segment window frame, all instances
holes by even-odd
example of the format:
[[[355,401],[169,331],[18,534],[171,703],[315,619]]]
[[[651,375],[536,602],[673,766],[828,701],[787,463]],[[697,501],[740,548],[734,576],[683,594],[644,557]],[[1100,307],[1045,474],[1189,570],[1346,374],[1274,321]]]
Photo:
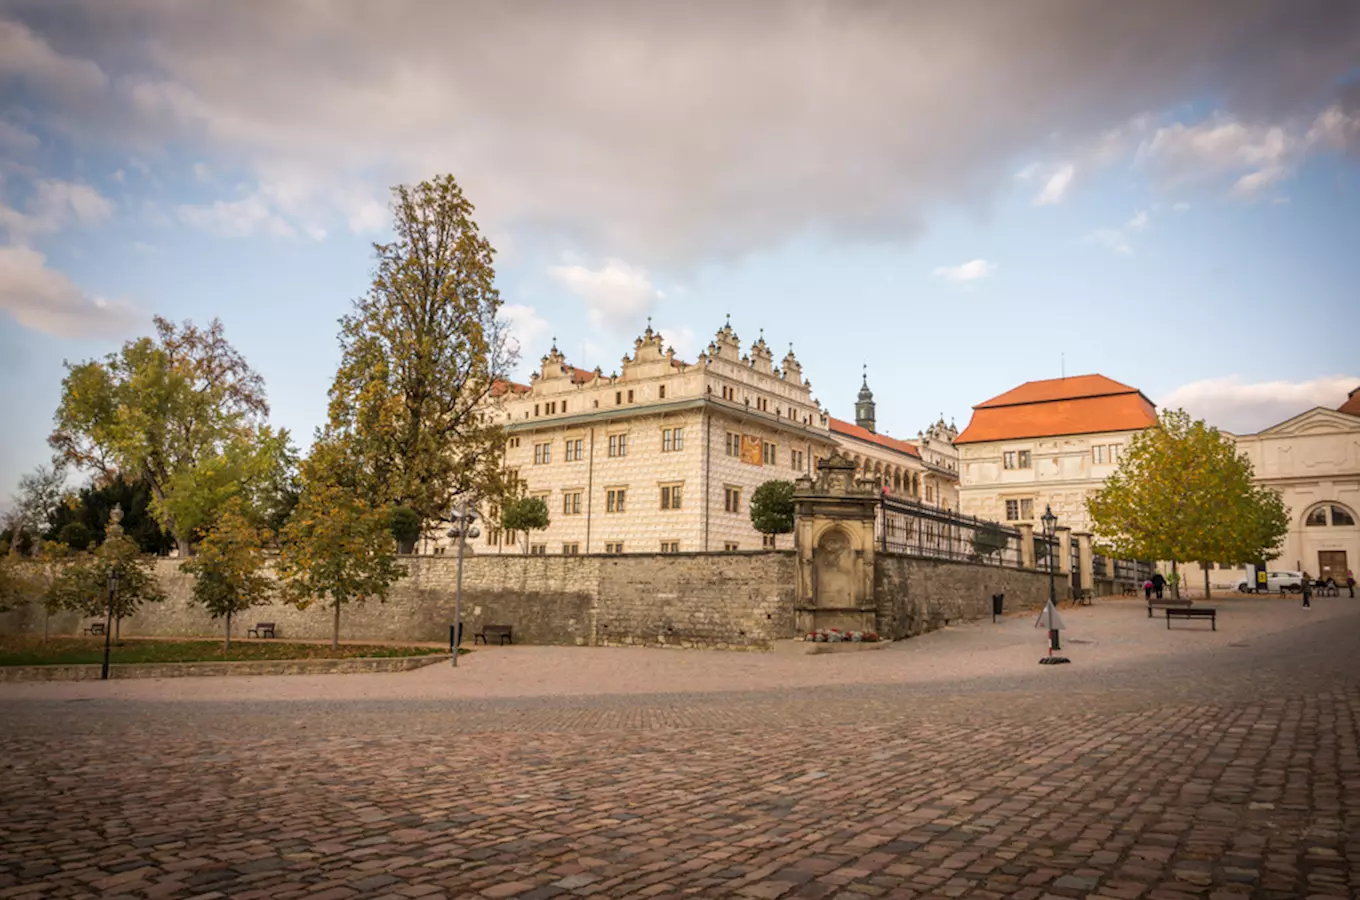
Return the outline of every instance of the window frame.
[[[621,487],[612,487],[606,489],[606,508],[605,512],[608,514],[622,514],[626,512],[627,489],[626,485]]]
[[[683,507],[683,482],[671,482],[659,486],[659,509],[663,511],[680,511]]]

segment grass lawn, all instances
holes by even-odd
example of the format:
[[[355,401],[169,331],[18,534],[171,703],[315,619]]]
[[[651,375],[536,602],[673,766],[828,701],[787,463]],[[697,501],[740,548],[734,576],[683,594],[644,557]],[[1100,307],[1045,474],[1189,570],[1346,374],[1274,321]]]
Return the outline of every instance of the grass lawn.
[[[341,645],[336,651],[327,643],[293,643],[276,640],[233,641],[230,652],[223,651],[222,641],[209,639],[155,640],[124,639],[113,646],[110,658],[112,663],[156,663],[255,660],[275,660],[421,656],[446,652],[436,647],[377,645]],[[0,636],[0,666],[63,664],[97,664],[102,662],[104,643],[103,637],[53,637],[44,643],[38,636]]]

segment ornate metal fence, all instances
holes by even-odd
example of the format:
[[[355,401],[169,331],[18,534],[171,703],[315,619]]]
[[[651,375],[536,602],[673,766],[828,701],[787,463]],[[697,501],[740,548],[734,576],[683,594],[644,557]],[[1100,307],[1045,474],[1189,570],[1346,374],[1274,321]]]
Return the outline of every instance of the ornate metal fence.
[[[998,523],[939,509],[915,501],[884,497],[879,504],[876,526],[876,536],[881,551],[928,558],[945,559],[1019,568],[1022,560],[1019,531]]]

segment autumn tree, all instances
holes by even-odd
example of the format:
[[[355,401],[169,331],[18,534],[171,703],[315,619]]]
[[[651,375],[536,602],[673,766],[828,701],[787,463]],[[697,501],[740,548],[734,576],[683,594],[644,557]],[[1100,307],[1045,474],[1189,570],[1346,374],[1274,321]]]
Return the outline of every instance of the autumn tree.
[[[105,539],[93,554],[81,554],[62,567],[47,592],[52,609],[66,608],[90,616],[106,613],[118,624],[122,618],[133,616],[145,603],[159,602],[166,599],[151,569],[151,562],[142,555],[136,543],[124,533],[120,523],[121,511],[116,506],[105,530]],[[110,573],[117,570],[119,587],[111,598],[108,589]]]
[[[49,531],[66,493],[66,472],[62,465],[49,466],[40,465],[31,473],[21,476],[17,493],[12,497],[13,507],[9,520],[11,533],[10,553],[15,556],[26,546],[33,549],[35,540]]]
[[[353,491],[330,481],[309,464],[299,504],[282,533],[278,569],[285,595],[302,610],[317,602],[332,606],[334,615],[333,648],[338,648],[342,606],[374,599],[384,602],[392,585],[406,572],[398,563],[387,509],[373,507]]]
[[[263,425],[268,410],[262,380],[225,338],[220,321],[215,320],[205,329],[155,317],[156,335],[127,342],[120,351],[98,360],[68,365],[50,444],[64,460],[110,479],[120,472],[147,484],[153,494],[153,513],[175,539],[182,556],[187,556],[196,529],[211,524],[210,499],[221,498],[227,470],[247,464],[248,448],[279,439]]]
[[[529,551],[529,544],[532,531],[546,529],[550,523],[549,512],[545,501],[538,497],[522,497],[508,501],[500,511],[500,525],[510,531],[522,532],[524,536],[524,551],[526,555]]]
[[[195,556],[182,568],[195,577],[192,599],[207,610],[213,619],[225,618],[224,648],[230,650],[232,616],[269,602],[272,583],[264,573],[265,562],[260,534],[247,515],[243,501],[238,498],[229,501],[198,547]]]
[[[423,522],[436,521],[447,512],[454,496],[465,491],[484,497],[500,497],[500,429],[486,410],[493,386],[504,377],[514,359],[506,343],[506,321],[497,316],[502,302],[494,285],[493,250],[472,219],[473,207],[451,175],[393,189],[393,242],[375,245],[376,265],[370,289],[340,321],[341,362],[331,389],[326,437],[344,457],[342,469],[370,507],[404,506],[415,510]]]
[[[1254,484],[1251,461],[1238,451],[1232,439],[1180,410],[1162,412],[1158,424],[1134,436],[1117,469],[1099,492],[1088,498],[1087,505],[1097,543],[1126,558],[1171,561],[1174,574],[1179,561],[1198,561],[1204,569],[1206,597],[1209,593],[1209,567],[1213,561],[1237,563],[1274,558],[1288,529],[1288,518],[1278,493]]]
[[[793,531],[795,509],[793,497],[794,485],[790,480],[772,480],[759,485],[752,493],[750,503],[750,518],[755,529],[765,535],[787,534]]]
[[[98,478],[68,497],[56,511],[47,539],[69,544],[79,550],[87,549],[90,543],[103,543],[105,528],[115,505],[124,513],[120,524],[125,534],[136,542],[143,553],[164,555],[175,545],[174,540],[161,526],[151,512],[152,495],[145,483],[126,480],[120,472],[110,479]],[[68,530],[72,525],[83,531],[88,538],[75,529]]]

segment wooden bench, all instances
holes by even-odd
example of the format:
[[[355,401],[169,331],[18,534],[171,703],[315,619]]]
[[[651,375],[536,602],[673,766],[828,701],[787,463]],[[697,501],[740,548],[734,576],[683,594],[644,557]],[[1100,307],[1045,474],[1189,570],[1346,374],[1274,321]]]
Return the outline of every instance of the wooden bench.
[[[270,622],[266,623],[262,622],[247,630],[247,637],[268,638],[276,638],[276,628],[275,623]]]
[[[105,633],[106,626],[104,622],[96,622],[84,627],[83,634],[98,636],[103,636]]]
[[[1154,609],[1185,609],[1190,607],[1192,601],[1185,599],[1178,600],[1167,598],[1159,600],[1154,598],[1148,603],[1148,619],[1153,618]]]
[[[1183,618],[1187,619],[1198,618],[1208,618],[1211,622],[1212,630],[1216,631],[1216,609],[1209,607],[1185,608],[1176,608],[1172,607],[1164,610],[1168,630],[1172,618]]]
[[[1083,588],[1074,592],[1072,602],[1074,606],[1079,605],[1089,606],[1092,605],[1094,594],[1093,590],[1089,588]]]
[[[512,626],[506,625],[485,625],[480,632],[474,634],[474,646],[479,640],[489,646],[490,638],[499,638],[499,645],[512,644]]]

